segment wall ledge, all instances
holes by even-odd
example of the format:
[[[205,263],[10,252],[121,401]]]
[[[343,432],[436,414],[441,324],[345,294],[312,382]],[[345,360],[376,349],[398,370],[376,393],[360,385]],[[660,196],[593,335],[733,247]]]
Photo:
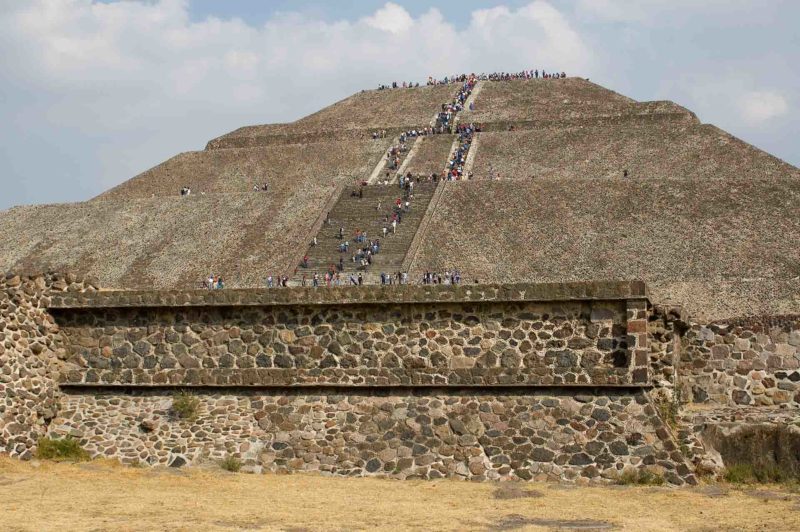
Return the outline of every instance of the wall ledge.
[[[207,307],[244,306],[304,306],[437,303],[500,302],[549,302],[570,301],[649,300],[649,294],[644,281],[604,281],[596,282],[497,284],[429,285],[374,285],[358,287],[304,288],[267,288],[208,290],[101,291],[81,293],[51,293],[49,308],[53,310],[109,308]]]

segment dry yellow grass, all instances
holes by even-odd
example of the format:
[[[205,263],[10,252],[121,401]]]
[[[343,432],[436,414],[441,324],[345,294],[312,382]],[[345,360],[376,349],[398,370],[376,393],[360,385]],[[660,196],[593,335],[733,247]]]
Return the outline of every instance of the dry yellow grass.
[[[311,475],[287,476],[232,474],[219,470],[130,469],[104,461],[84,464],[22,463],[0,457],[0,529],[7,530],[304,530],[607,530],[800,530],[800,495],[775,487],[752,490],[713,486],[695,489],[628,487],[583,487],[541,484],[518,484],[472,483],[453,481],[398,481],[369,478],[333,478]]]

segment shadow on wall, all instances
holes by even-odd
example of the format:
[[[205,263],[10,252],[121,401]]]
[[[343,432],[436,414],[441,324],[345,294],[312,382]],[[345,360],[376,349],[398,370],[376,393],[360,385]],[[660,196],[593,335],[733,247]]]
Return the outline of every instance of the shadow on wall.
[[[800,479],[800,426],[785,424],[759,424],[755,425],[735,426],[711,425],[703,431],[703,439],[706,445],[712,447],[720,454],[727,469],[744,466],[750,469],[760,481],[760,476],[765,476],[765,480],[774,481],[790,479]]]

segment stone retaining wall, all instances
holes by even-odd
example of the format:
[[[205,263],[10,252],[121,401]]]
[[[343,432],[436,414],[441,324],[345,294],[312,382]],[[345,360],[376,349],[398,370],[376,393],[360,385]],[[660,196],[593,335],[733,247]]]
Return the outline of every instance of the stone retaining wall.
[[[117,458],[127,463],[137,462],[177,466],[234,456],[242,460],[249,471],[312,471],[351,476],[377,475],[398,478],[436,478],[552,480],[582,481],[612,479],[626,469],[646,468],[663,475],[673,485],[695,481],[671,436],[642,390],[585,390],[547,389],[468,390],[451,388],[415,389],[340,389],[324,393],[319,389],[278,389],[272,390],[227,390],[199,394],[199,412],[195,421],[179,420],[172,411],[173,390],[134,391],[126,395],[112,390],[68,390],[62,398],[59,418],[50,427],[52,437],[75,436],[94,457]]]
[[[735,400],[739,377],[747,375],[742,389],[759,404],[797,405],[797,398],[782,402],[783,395],[797,379],[797,316],[690,326],[680,308],[650,307],[643,283],[579,283],[532,285],[405,286],[322,289],[187,291],[98,291],[71,276],[8,277],[3,284],[0,365],[0,451],[30,458],[40,436],[74,436],[93,455],[172,466],[237,456],[252,470],[288,471],[317,470],[333,474],[426,478],[607,480],[630,468],[650,468],[674,484],[695,481],[664,417],[681,396],[673,392],[687,382],[696,395],[708,389],[708,401]],[[197,420],[178,420],[171,405],[175,394],[186,389],[200,401]],[[681,430],[682,445],[697,464],[708,462],[699,439]],[[773,372],[762,375],[757,359]],[[775,382],[760,394],[758,384]],[[719,359],[722,345],[729,355]]]
[[[45,434],[48,424],[57,412],[59,357],[63,358],[64,350],[57,326],[46,310],[50,300],[44,291],[48,290],[76,292],[95,288],[71,275],[38,275],[22,276],[9,274],[0,276],[0,452],[25,459],[30,458],[39,438]]]
[[[545,120],[508,120],[481,122],[481,133],[577,128],[584,127],[609,127],[626,126],[630,127],[651,126],[662,126],[681,125],[686,126],[698,124],[698,120],[693,114],[684,112],[671,112],[651,106],[649,101],[647,106],[636,111],[616,114],[601,115],[592,117],[568,118]]]
[[[647,352],[636,345],[646,345],[646,300],[602,301],[369,304],[362,305],[226,306],[175,308],[100,308],[54,312],[68,343],[68,361],[71,365],[62,382],[66,384],[168,385],[334,385],[623,385],[647,382]]]
[[[678,375],[678,369],[680,365],[681,339],[687,328],[685,313],[680,306],[674,306],[655,305],[649,310],[648,319],[648,336],[650,352],[650,369],[652,383],[663,392],[662,398],[680,400],[683,386]]]
[[[612,479],[629,468],[649,468],[676,484],[693,481],[689,468],[644,390],[649,383],[648,300],[642,283],[572,283],[545,285],[422,286],[199,292],[115,292],[53,297],[51,309],[66,342],[60,411],[48,434],[54,437],[75,436],[92,455],[174,466],[236,456],[253,471],[317,471],[347,475],[382,475],[400,478],[538,479],[586,481]],[[188,390],[199,401],[196,420],[180,420],[171,404],[179,390]]]
[[[800,405],[800,315],[782,316],[752,317],[711,323],[706,325],[693,324],[682,339],[682,348],[680,374],[692,402],[722,405],[752,405],[757,406],[784,405],[796,408]]]

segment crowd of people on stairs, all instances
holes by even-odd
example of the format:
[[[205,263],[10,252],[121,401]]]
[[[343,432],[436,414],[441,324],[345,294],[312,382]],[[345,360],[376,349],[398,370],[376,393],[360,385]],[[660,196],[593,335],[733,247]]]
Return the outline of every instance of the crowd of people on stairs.
[[[439,133],[435,128],[429,126],[411,129],[410,129],[400,133],[399,140],[403,142],[410,138],[414,138],[422,136],[426,136]],[[381,139],[386,137],[386,130],[381,130],[379,131],[373,131],[372,136],[373,140]]]
[[[313,273],[310,278],[311,286],[315,288],[322,286],[332,287],[333,286],[339,287],[348,284],[347,280],[342,279],[341,274],[334,271],[328,270],[321,276],[316,272]],[[360,272],[357,275],[353,274],[349,276],[349,284],[359,286],[363,284],[363,276]],[[307,275],[303,274],[300,282],[300,286],[304,287],[308,286],[309,280]]]
[[[552,72],[548,73],[545,69],[531,69],[518,72],[498,72],[475,74],[464,74],[448,76],[439,79],[429,76],[426,85],[430,86],[435,85],[443,85],[455,83],[461,83],[471,77],[477,80],[500,81],[538,79],[559,79],[566,78],[566,72]],[[421,84],[412,82],[399,82],[395,81],[388,85],[382,84],[378,86],[378,90],[410,88],[417,88]]]
[[[270,275],[266,278],[266,284],[268,288],[279,287],[288,287],[288,283],[289,279],[286,275],[273,277],[274,276]]]
[[[447,165],[447,179],[452,181],[464,178],[470,179],[472,174],[464,176],[464,168],[469,150],[473,141],[473,135],[481,131],[481,127],[472,123],[468,124],[458,125],[456,129],[458,136],[458,145],[456,149],[449,159]]]
[[[407,82],[400,82],[394,81],[390,85],[386,85],[382,84],[378,86],[378,90],[394,89],[403,88],[410,88],[419,87],[420,85],[419,83]]]
[[[478,80],[474,75],[469,75],[462,81],[462,85],[451,104],[444,104],[437,120],[445,124],[449,131],[456,133],[458,137],[457,147],[448,159],[446,170],[446,178],[451,181],[470,176],[464,176],[464,167],[473,139],[473,134],[480,131],[480,126],[472,123],[463,125],[457,125],[453,128],[457,113],[462,110]]]
[[[429,176],[399,175],[397,183],[404,194],[387,207],[379,201],[376,210],[383,213],[381,232],[384,240],[396,234],[404,215],[411,211],[411,202],[414,197],[414,187],[424,180],[436,183],[440,179],[455,180],[471,177],[463,172],[475,133],[481,132],[480,124],[457,124],[457,114],[464,109],[477,81],[495,81],[566,78],[565,72],[548,73],[544,70],[534,69],[515,73],[499,72],[448,76],[440,80],[429,77],[426,85],[461,84],[451,103],[444,103],[436,116],[434,125],[407,130],[399,135],[398,145],[390,147],[386,154],[389,170],[398,170],[401,164],[401,155],[408,151],[407,140],[423,136],[438,134],[456,134],[458,138],[457,146],[449,158],[445,169],[441,174],[433,173]],[[380,253],[382,244],[381,238],[369,239],[366,231],[356,228],[352,237],[356,249],[351,253],[350,240],[345,238],[345,229],[342,225],[338,232],[338,250],[340,254],[338,264],[330,264],[322,275],[315,271],[309,277],[303,273],[300,283],[304,287],[310,282],[313,287],[324,286],[364,285],[364,273],[372,266],[374,256]],[[425,285],[457,285],[461,283],[461,272],[448,270],[443,273],[425,271],[419,282]],[[381,285],[409,284],[408,272],[392,273],[380,272]],[[286,275],[269,275],[265,280],[267,288],[288,287],[289,279]],[[201,283],[204,289],[221,289],[226,286],[222,276],[210,275]],[[380,90],[419,87],[420,83],[404,82],[394,82],[390,85],[379,85]],[[350,253],[349,261],[355,264],[358,271],[343,279],[345,256]],[[363,199],[365,182],[351,192],[351,197]],[[386,130],[377,130],[372,133],[373,140],[385,138],[387,134]],[[300,265],[304,270],[311,267],[310,256],[306,253]],[[268,191],[270,186],[266,183],[252,186],[254,191]],[[188,187],[181,187],[180,196],[188,196],[193,191]],[[330,212],[324,220],[325,225],[331,225]],[[389,184],[390,174],[387,170],[384,183]],[[314,235],[311,246],[317,247],[317,237]],[[470,110],[474,110],[474,105],[469,103]]]
[[[382,271],[380,275],[381,285],[408,284],[408,276],[407,272],[398,272],[397,273],[391,274],[383,272]]]
[[[442,85],[456,83],[462,83],[471,78],[477,81],[501,81],[518,80],[541,79],[557,79],[566,78],[566,72],[562,72],[548,73],[544,70],[533,69],[529,70],[524,70],[516,73],[504,72],[462,74],[458,75],[450,76],[440,79],[429,77],[426,85]]]
[[[342,278],[342,268],[336,269],[333,265],[321,275],[317,272],[313,272],[310,276],[303,273],[300,282],[300,286],[305,287],[310,286],[316,288],[322,286],[330,287],[351,286],[362,286],[364,282],[363,272],[353,272],[346,278]],[[456,285],[461,284],[461,273],[456,270],[451,271],[447,270],[443,273],[425,271],[420,280],[421,285]],[[398,271],[394,273],[380,272],[380,285],[409,285],[409,277],[407,272]],[[203,279],[202,288],[206,290],[217,290],[225,288],[225,280],[219,275],[209,275],[207,279]],[[280,288],[289,286],[289,276],[274,276],[270,275],[264,280],[267,288]]]
[[[344,271],[346,261],[354,265],[355,270],[363,272],[368,271],[373,264],[375,256],[380,254],[384,240],[397,234],[403,222],[403,217],[411,211],[415,184],[409,173],[408,177],[401,176],[399,183],[402,193],[392,203],[384,204],[379,198],[376,205],[377,219],[380,223],[380,235],[371,237],[366,230],[356,227],[348,238],[347,229],[342,224],[334,234],[338,242],[339,261],[329,265],[322,277],[316,271],[309,277],[302,275],[301,286],[310,281],[312,286],[319,286],[322,282],[330,286],[338,286],[341,282],[341,275]],[[364,199],[364,185],[350,191],[350,197],[360,201]],[[311,263],[311,259],[307,253],[300,262],[300,268],[307,270],[317,266]],[[330,214],[326,218],[326,225],[330,225]],[[313,238],[312,248],[316,246],[316,237]],[[389,274],[384,275],[388,278]]]
[[[457,114],[465,108],[466,102],[478,81],[502,81],[524,79],[559,79],[567,77],[565,73],[548,73],[544,70],[532,69],[514,73],[500,72],[473,74],[464,74],[446,77],[440,80],[429,77],[426,85],[437,85],[459,83],[461,85],[452,102],[442,104],[440,111],[437,113],[434,126],[415,129],[401,133],[398,144],[390,147],[386,154],[387,170],[383,183],[387,184],[392,180],[390,175],[392,170],[399,170],[403,154],[407,153],[408,149],[406,142],[409,138],[434,134],[458,134],[459,138],[458,146],[448,160],[444,176],[447,180],[456,180],[470,177],[464,175],[464,166],[473,138],[473,134],[481,131],[481,126],[473,123],[454,126]],[[420,85],[418,84],[393,82],[390,86],[381,85],[380,88],[406,88]],[[372,133],[372,139],[385,138],[386,130],[379,130]],[[474,111],[474,102],[470,102],[469,109]]]

